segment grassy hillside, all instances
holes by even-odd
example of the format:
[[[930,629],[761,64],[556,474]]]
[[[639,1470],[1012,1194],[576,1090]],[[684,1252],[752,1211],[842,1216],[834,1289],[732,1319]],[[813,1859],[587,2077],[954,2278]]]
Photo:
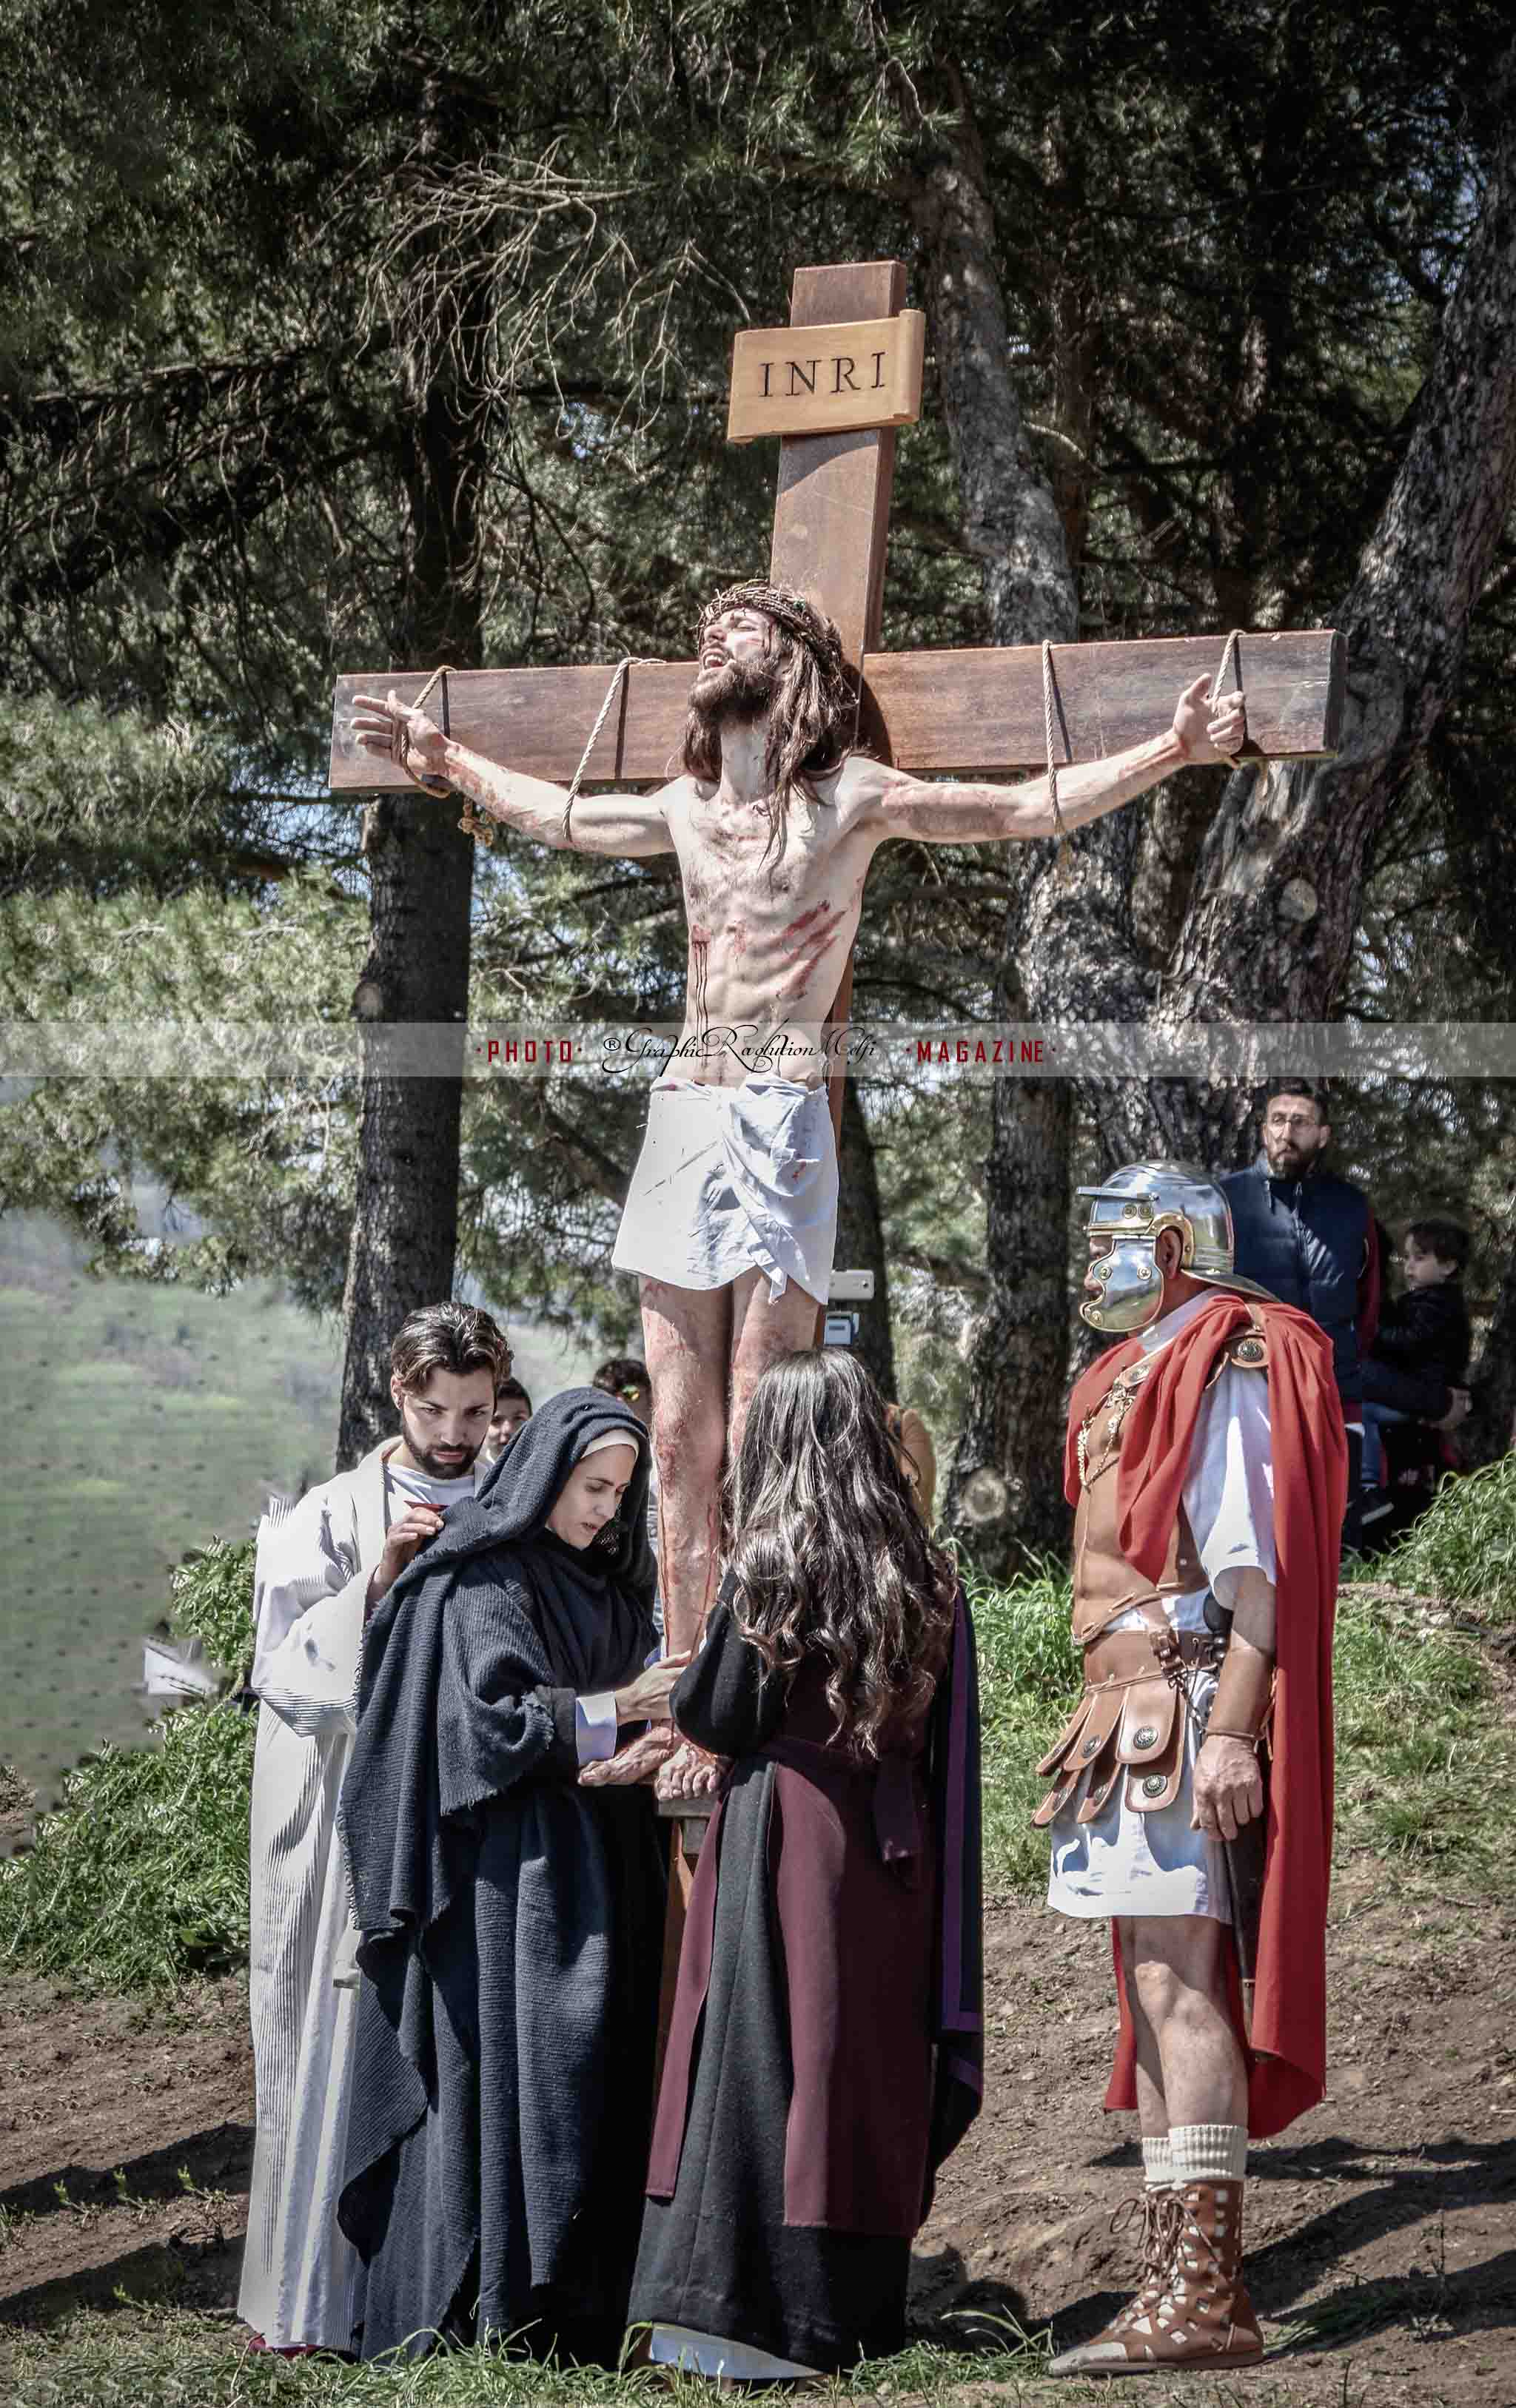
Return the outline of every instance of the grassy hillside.
[[[10,1215],[0,1222],[0,1352],[14,1406],[7,1471],[0,1491],[0,1761],[10,1760],[48,1799],[63,1770],[102,1740],[138,1741],[148,1719],[132,1688],[141,1679],[141,1640],[166,1611],[169,1568],[215,1532],[235,1540],[247,1535],[269,1488],[298,1489],[330,1473],[341,1356],[339,1333],[260,1286],[219,1299],[177,1287],[92,1278],[66,1237],[43,1220]],[[518,1373],[537,1398],[582,1374],[589,1362],[548,1333],[512,1330]]]

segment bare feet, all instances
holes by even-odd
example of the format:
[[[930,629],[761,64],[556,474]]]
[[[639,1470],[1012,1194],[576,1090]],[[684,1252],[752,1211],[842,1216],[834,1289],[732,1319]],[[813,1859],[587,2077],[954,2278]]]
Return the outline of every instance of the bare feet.
[[[657,1775],[657,1794],[660,1800],[691,1799],[713,1795],[727,1769],[724,1759],[707,1755],[685,1740],[663,1764]]]
[[[585,1765],[579,1775],[579,1784],[587,1787],[628,1785],[651,1779],[679,1744],[672,1724],[664,1722],[652,1726],[637,1740],[610,1757]]]

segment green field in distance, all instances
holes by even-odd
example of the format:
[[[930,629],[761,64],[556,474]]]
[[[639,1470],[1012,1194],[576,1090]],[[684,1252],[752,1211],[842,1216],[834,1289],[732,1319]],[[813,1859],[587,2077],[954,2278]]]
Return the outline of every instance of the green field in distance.
[[[211,1536],[248,1536],[270,1489],[296,1492],[330,1475],[342,1350],[340,1331],[258,1284],[217,1299],[180,1286],[91,1276],[68,1236],[38,1215],[0,1220],[0,1359],[9,1366],[13,1412],[6,1473],[0,1491],[0,1752],[49,1799],[62,1772],[100,1742],[139,1740],[149,1710],[132,1692],[142,1677],[142,1641],[166,1611],[168,1570]],[[548,1331],[512,1326],[516,1369],[537,1401],[588,1371],[594,1358]]]

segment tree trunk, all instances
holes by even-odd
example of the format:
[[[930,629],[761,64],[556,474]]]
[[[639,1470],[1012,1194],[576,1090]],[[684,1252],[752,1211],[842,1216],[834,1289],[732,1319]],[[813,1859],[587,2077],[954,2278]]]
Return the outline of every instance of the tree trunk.
[[[1346,981],[1374,846],[1428,737],[1455,692],[1470,621],[1516,492],[1516,138],[1508,117],[1505,137],[1423,387],[1408,448],[1337,618],[1349,641],[1349,702],[1337,757],[1242,768],[1230,775],[1198,853],[1191,890],[1162,979],[1132,912],[1138,808],[1102,822],[1077,838],[1078,883],[1059,910],[1057,944],[1049,941],[1053,894],[1036,898],[1024,953],[1034,1017],[1144,1022],[1153,1031],[1200,1023],[1321,1021],[1332,1017]],[[1154,1154],[1227,1168],[1245,1159],[1255,1102],[1250,1087],[1234,1079],[1208,1085],[1197,1081],[1117,1082],[1090,1091],[1106,1163]],[[1148,906],[1150,926],[1168,915]]]
[[[946,1526],[985,1570],[1002,1576],[1067,1536],[1060,1485],[1068,1319],[1069,1096],[1055,1082],[999,1080],[992,1090],[990,1153],[986,1166],[988,1290],[971,1359],[966,1416],[948,1475],[943,1512]],[[1031,452],[1010,375],[1010,339],[980,146],[961,85],[949,148],[924,174],[914,215],[926,248],[928,308],[967,543],[978,558],[992,642],[1072,641],[1077,630],[1077,602],[1063,528],[1078,517],[1071,495],[1063,495],[1063,515]],[[1009,909],[996,994],[996,1016],[1013,1022],[1027,1017],[1027,999],[1017,969],[1025,928],[1050,866],[1045,857],[1022,852],[1011,855],[1018,890]]]
[[[859,1307],[859,1334],[853,1350],[872,1372],[888,1401],[898,1399],[898,1386],[892,1339],[892,1319],[874,1147],[855,1078],[845,1080],[839,1158],[840,1188],[836,1260],[838,1269],[871,1269],[875,1277],[874,1299]]]
[[[464,1030],[468,1009],[473,846],[457,826],[457,808],[416,794],[376,796],[365,815],[364,851],[369,870],[371,943],[355,1006],[367,1023],[456,1024],[458,1075],[441,1079],[397,1078],[384,1072],[383,1029],[365,1039],[357,1183],[344,1299],[346,1343],[337,1465],[344,1469],[397,1425],[389,1390],[389,1347],[397,1326],[413,1309],[452,1296],[457,1224]],[[418,245],[417,313],[404,334],[397,424],[408,513],[404,578],[393,647],[397,666],[481,666],[483,647],[478,514],[486,456],[480,352],[489,298],[484,281],[428,284],[424,250]],[[422,94],[422,157],[432,177],[448,146],[447,103],[435,82]]]
[[[357,1193],[344,1301],[346,1342],[337,1468],[346,1469],[397,1424],[389,1391],[391,1340],[409,1312],[452,1296],[457,1224],[461,1080],[387,1076],[383,1068],[383,1023],[456,1024],[460,1075],[468,996],[471,847],[454,824],[455,815],[420,796],[386,795],[369,804],[363,846],[369,874],[371,945],[358,996],[366,1019],[381,1025],[365,1036]]]
[[[1485,1340],[1470,1380],[1472,1401],[1470,1415],[1453,1440],[1463,1462],[1470,1469],[1496,1460],[1516,1445],[1516,1197],[1512,1198],[1509,1224],[1511,1234],[1503,1277]]]

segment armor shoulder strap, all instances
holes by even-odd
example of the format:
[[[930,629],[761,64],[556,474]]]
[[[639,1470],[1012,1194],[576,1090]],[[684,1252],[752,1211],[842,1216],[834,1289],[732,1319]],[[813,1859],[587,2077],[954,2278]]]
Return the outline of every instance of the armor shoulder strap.
[[[1253,1308],[1249,1307],[1249,1322],[1247,1327],[1234,1333],[1218,1354],[1206,1382],[1207,1389],[1218,1382],[1225,1369],[1231,1366],[1247,1370],[1266,1372],[1268,1362],[1268,1339],[1266,1329]]]
[[[1249,1309],[1249,1325],[1247,1329],[1236,1332],[1229,1341],[1224,1351],[1225,1360],[1240,1369],[1257,1371],[1266,1371],[1269,1356],[1268,1334],[1254,1307]]]

